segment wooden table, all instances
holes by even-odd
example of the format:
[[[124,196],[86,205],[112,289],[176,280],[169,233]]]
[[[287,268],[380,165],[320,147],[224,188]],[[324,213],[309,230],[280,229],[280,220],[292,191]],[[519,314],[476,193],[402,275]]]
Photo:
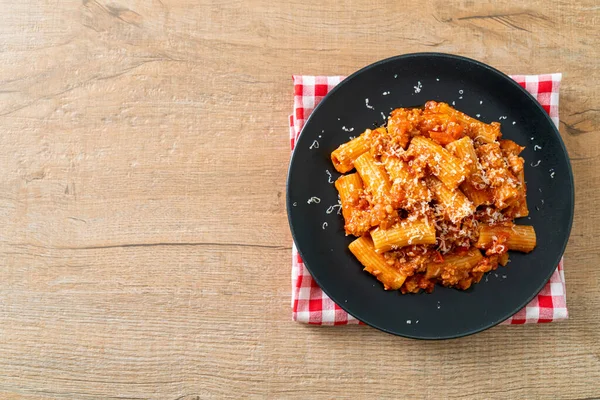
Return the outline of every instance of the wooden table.
[[[547,398],[578,399],[600,397],[600,222],[598,180],[600,176],[600,45],[600,7],[596,0],[548,2],[531,0],[499,7],[491,1],[380,3],[372,1],[316,2],[293,0],[211,1],[1,0],[0,39],[0,398],[129,399],[194,399],[231,397],[280,398],[376,398],[390,396],[469,398]],[[285,183],[289,153],[287,117],[292,105],[291,74],[348,74],[369,63],[393,55],[419,51],[441,51],[473,57],[509,73],[563,72],[560,130],[571,157],[576,183],[576,217],[566,256],[569,322],[515,327],[500,326],[468,338],[441,342],[422,342],[386,335],[368,327],[309,327],[290,321],[290,237],[285,210]]]

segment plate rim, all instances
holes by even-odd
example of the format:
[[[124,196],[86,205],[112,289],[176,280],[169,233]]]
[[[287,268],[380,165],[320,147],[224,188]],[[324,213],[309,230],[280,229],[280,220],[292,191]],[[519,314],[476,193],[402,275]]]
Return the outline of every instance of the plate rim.
[[[571,187],[570,196],[571,207],[569,209],[569,219],[564,241],[560,249],[559,255],[555,262],[555,268],[551,270],[543,280],[541,285],[513,312],[480,327],[456,334],[441,336],[429,337],[400,333],[391,330],[371,322],[367,319],[359,318],[346,308],[347,306],[335,301],[328,291],[314,275],[311,267],[305,261],[303,263],[323,292],[336,304],[350,315],[369,326],[392,335],[419,340],[439,340],[454,339],[469,336],[491,328],[498,325],[512,316],[519,311],[535,298],[544,287],[558,266],[567,246],[571,233],[574,218],[575,200],[575,189],[573,171],[569,154],[558,128],[536,98],[527,91],[507,74],[478,60],[454,54],[438,52],[417,52],[403,54],[386,58],[367,65],[349,75],[328,92],[307,118],[295,144],[294,149],[299,145],[302,132],[322,105],[343,85],[348,83],[357,76],[367,71],[383,64],[399,60],[421,57],[445,58],[474,64],[504,78],[511,85],[529,98],[550,124],[552,131],[557,138],[567,162],[568,170],[567,177]],[[291,216],[290,179],[296,154],[293,149],[289,164],[286,179],[286,211],[292,239],[300,256],[305,260],[303,252],[297,244],[295,231]]]

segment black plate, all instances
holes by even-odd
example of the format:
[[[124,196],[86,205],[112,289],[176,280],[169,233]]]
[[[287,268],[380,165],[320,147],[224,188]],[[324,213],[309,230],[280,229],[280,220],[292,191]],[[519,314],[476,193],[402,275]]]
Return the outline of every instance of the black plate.
[[[564,143],[548,115],[534,98],[506,75],[480,62],[459,56],[435,53],[418,53],[400,56],[380,61],[364,68],[344,80],[327,95],[310,116],[297,143],[289,169],[287,188],[287,209],[292,235],[306,266],[325,293],[350,314],[371,326],[390,333],[412,338],[431,339],[453,338],[472,334],[494,326],[520,310],[540,291],[555,269],[567,244],[573,218],[574,195],[572,171]],[[362,270],[362,266],[346,248],[354,238],[344,236],[343,218],[335,212],[328,214],[327,209],[338,202],[337,190],[328,181],[327,171],[331,172],[334,180],[339,176],[330,161],[330,153],[351,136],[382,123],[392,108],[422,106],[428,99],[447,102],[469,115],[488,122],[501,120],[503,136],[527,147],[522,154],[526,162],[525,175],[528,186],[528,202],[530,217],[520,219],[518,223],[534,225],[537,235],[537,248],[529,254],[511,252],[511,263],[487,274],[480,283],[465,292],[437,286],[432,294],[402,295],[396,291],[385,291],[376,279]],[[307,203],[312,196],[320,198],[320,203]],[[316,139],[320,147],[309,148]],[[373,108],[366,108],[366,97]]]

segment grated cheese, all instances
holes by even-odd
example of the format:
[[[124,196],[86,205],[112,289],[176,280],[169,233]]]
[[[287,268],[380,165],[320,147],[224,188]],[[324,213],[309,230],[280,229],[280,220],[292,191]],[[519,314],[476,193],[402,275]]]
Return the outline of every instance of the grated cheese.
[[[325,221],[322,226],[322,229],[325,230],[328,225],[327,221],[326,223]]]
[[[317,203],[317,204],[321,202],[321,199],[317,197],[310,197],[312,198],[308,199],[307,204]]]
[[[351,132],[355,130],[354,129],[353,127],[349,128],[346,128],[346,126],[343,126],[342,129],[343,130],[347,132]]]
[[[319,147],[319,142],[316,140],[314,140],[310,147],[308,148],[310,149],[314,149],[312,148],[318,149]]]
[[[365,103],[366,107],[370,109],[374,109],[374,107],[369,104],[369,99],[367,98],[365,98]]]
[[[420,93],[422,88],[422,85],[420,81],[418,81],[416,86],[414,86],[414,93]]]
[[[334,183],[334,181],[332,181],[332,175],[330,171],[329,170],[325,170],[325,171],[328,176],[328,183]]]
[[[337,209],[337,214],[340,214],[341,210],[341,204],[336,204],[338,205],[333,205],[327,208],[329,209],[326,210],[326,214],[331,214],[333,211]]]

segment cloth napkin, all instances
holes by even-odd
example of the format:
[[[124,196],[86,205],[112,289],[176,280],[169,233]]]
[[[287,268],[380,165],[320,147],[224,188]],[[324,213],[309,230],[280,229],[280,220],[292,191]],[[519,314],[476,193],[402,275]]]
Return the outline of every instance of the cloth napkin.
[[[293,320],[304,323],[319,325],[363,324],[347,313],[324,293],[314,280],[305,266],[294,243],[292,250],[292,300]],[[526,306],[504,322],[503,324],[543,323],[567,319],[566,292],[562,259],[547,283],[538,295]],[[294,75],[293,79],[294,85],[294,111],[289,120],[291,149],[293,149],[307,118],[317,105],[330,90],[343,80],[344,76],[316,76]],[[511,75],[512,78],[534,96],[550,116],[557,127],[559,122],[558,108],[559,102],[559,89],[562,73],[539,75]]]

